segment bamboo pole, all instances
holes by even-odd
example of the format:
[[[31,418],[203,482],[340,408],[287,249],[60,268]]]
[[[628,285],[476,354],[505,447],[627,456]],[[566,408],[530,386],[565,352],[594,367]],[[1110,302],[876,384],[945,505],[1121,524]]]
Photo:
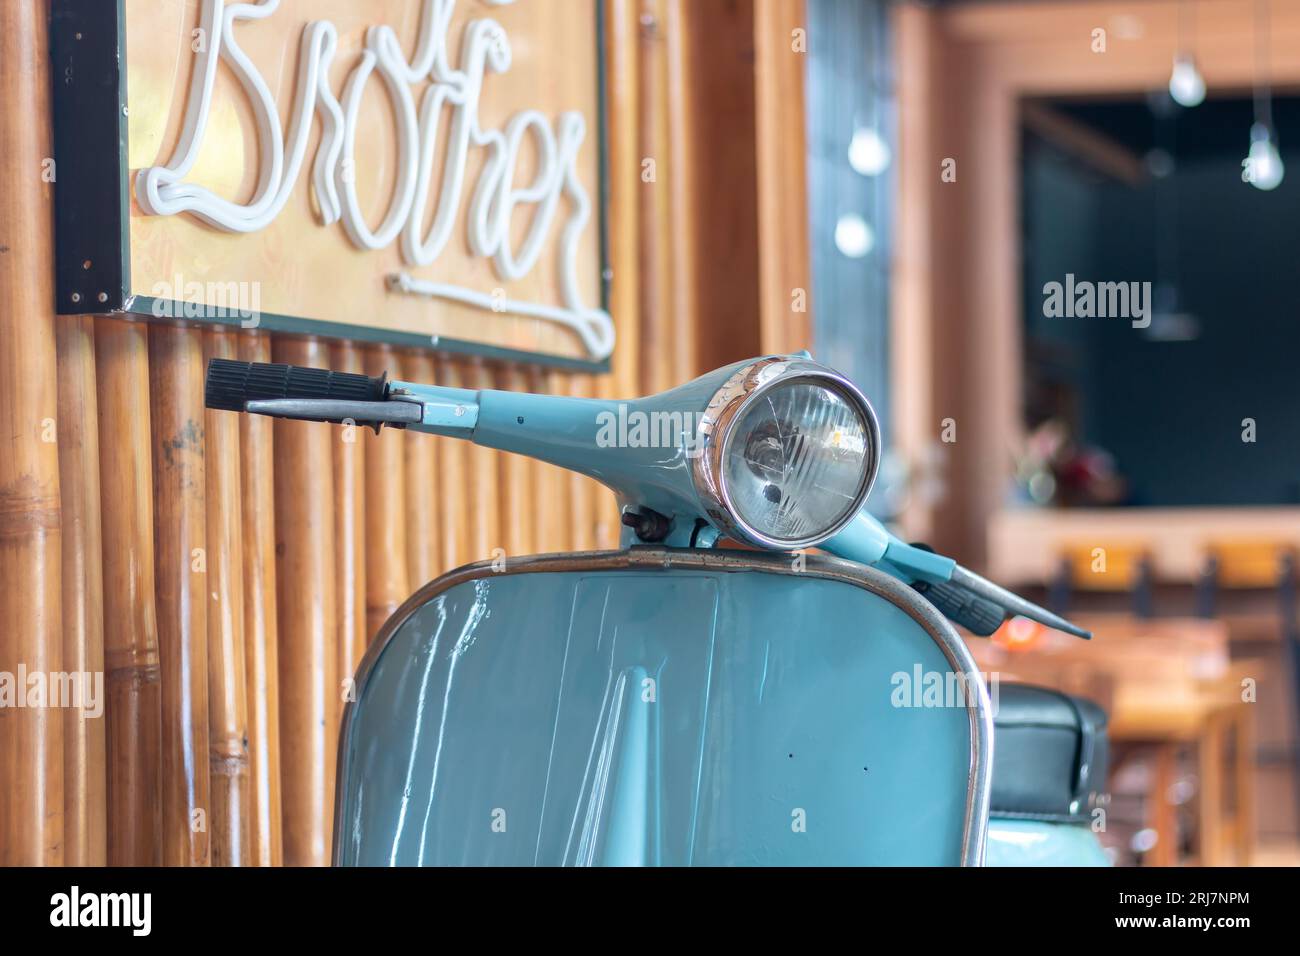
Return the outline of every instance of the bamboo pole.
[[[669,337],[668,379],[662,386],[669,388],[696,375],[695,325],[699,311],[696,295],[697,269],[701,261],[697,251],[694,216],[698,214],[699,204],[695,191],[698,142],[692,130],[702,104],[692,91],[699,88],[691,68],[692,44],[690,17],[686,10],[687,0],[666,0],[662,5],[664,44],[664,123],[670,174],[666,185],[667,217],[661,220],[668,243],[664,266],[669,307],[660,319],[666,323]],[[787,137],[792,149],[801,152],[805,147],[802,123],[788,128],[797,132]],[[800,192],[797,202],[803,207],[805,196]]]
[[[211,864],[238,867],[249,862],[249,777],[247,701],[244,643],[243,557],[239,415],[210,409],[206,414],[206,470],[209,604],[208,609],[208,648],[209,760],[211,783]],[[204,335],[208,356],[234,360],[237,355],[236,333],[226,329],[211,329]]]
[[[104,669],[98,421],[95,378],[93,317],[68,315],[55,324],[58,358],[58,444],[62,518],[63,670],[101,680]],[[79,866],[103,866],[106,862],[105,738],[102,711],[96,716],[94,704],[64,710],[64,864]],[[101,682],[98,707],[103,703]]]
[[[329,862],[336,755],[336,733],[339,695],[333,515],[335,507],[332,459],[335,425],[277,420],[274,424],[277,609],[278,613],[283,848],[285,865],[325,865]],[[329,350],[315,338],[285,338],[274,341],[275,362],[312,367],[326,367]]]
[[[408,584],[413,591],[440,574],[441,557],[437,512],[439,493],[437,451],[439,443],[434,436],[409,433],[404,438],[407,541]],[[435,376],[433,356],[426,352],[408,352],[402,356],[402,375],[405,380],[425,384],[434,382]]]
[[[339,654],[338,677],[344,683],[354,677],[368,641],[365,507],[365,426],[344,425],[332,438],[335,496],[336,569],[339,627]],[[362,352],[352,343],[338,343],[331,350],[332,369],[360,374],[365,371]],[[352,685],[344,684],[345,699],[352,699]]]
[[[499,513],[503,517],[501,529],[508,560],[538,552],[537,531],[543,512],[549,505],[541,495],[541,470],[545,465],[527,456],[508,453],[498,453],[501,468]],[[527,376],[521,367],[513,363],[505,363],[496,368],[496,388],[509,391],[524,392],[529,390]]]
[[[107,693],[106,722],[108,861],[110,865],[159,865],[161,858],[161,789],[160,766],[161,694],[155,598],[152,463],[150,440],[150,392],[146,326],[118,319],[98,319],[95,326],[101,472],[105,660]]]
[[[471,518],[468,508],[468,461],[471,448],[461,439],[434,437],[437,446],[439,520],[441,551],[441,566],[444,572],[468,562],[470,553],[469,529]],[[436,384],[452,388],[470,387],[463,380],[460,368],[445,355],[439,355],[436,361]]]
[[[501,527],[499,465],[502,452],[471,444],[468,448],[470,477],[467,496],[470,515],[470,535],[471,549],[468,561],[494,560],[504,543]],[[491,389],[495,387],[492,372],[482,360],[475,358],[466,362],[464,374],[467,386],[472,389]]]
[[[0,649],[0,670],[16,674],[20,667],[48,674],[62,669],[62,603],[55,359],[52,216],[53,186],[40,178],[42,163],[51,155],[50,108],[46,3],[37,0],[0,3],[0,215],[0,424]],[[63,713],[50,707],[0,707],[0,865],[60,864],[64,857],[64,796]]]
[[[792,31],[807,24],[804,0],[789,0],[783,3],[754,4],[753,12],[754,146],[758,222],[757,227],[760,347],[764,353],[786,353],[813,346],[813,325],[807,302],[812,290],[806,162],[807,146],[803,136],[791,135],[791,130],[805,130],[804,74],[807,56],[791,49]],[[791,306],[798,289],[803,291],[804,305],[799,309]],[[699,258],[692,256],[683,262],[683,268],[689,270]],[[692,301],[689,316],[697,315]]]
[[[243,528],[244,622],[246,681],[248,692],[248,730],[250,765],[250,839],[249,862],[261,866],[279,866],[283,860],[278,674],[274,494],[272,421],[264,416],[240,415],[241,500]],[[240,337],[239,352],[242,361],[267,362],[271,360],[270,336],[263,334],[246,334]]]
[[[608,26],[605,42],[607,55],[607,123],[609,156],[609,208],[611,281],[610,286],[610,312],[615,324],[617,345],[612,356],[612,377],[627,397],[640,394],[639,262],[641,193],[654,187],[642,182],[642,162],[646,155],[640,147],[639,110],[640,97],[639,42],[639,0],[605,0]]]
[[[540,553],[571,551],[573,546],[572,512],[569,493],[569,472],[554,465],[542,462],[535,462],[536,483],[529,501],[536,514],[534,550]],[[555,371],[532,367],[528,374],[528,386],[530,391],[541,394],[564,394],[563,378]]]
[[[407,566],[407,550],[406,491],[404,453],[405,431],[384,427],[379,434],[367,430],[365,441],[366,602],[366,626],[368,635],[374,635],[410,593]],[[391,379],[398,370],[397,356],[390,346],[378,346],[367,351],[365,358],[368,374],[377,375],[387,372]]]
[[[639,297],[638,314],[646,318],[639,326],[640,339],[637,345],[638,379],[647,391],[657,391],[668,378],[668,364],[671,354],[666,317],[670,302],[666,297],[665,265],[670,249],[667,235],[668,195],[659,183],[671,174],[671,157],[664,145],[663,75],[665,70],[663,33],[658,0],[641,0],[636,89],[637,140],[641,154],[655,162],[654,179],[644,180],[638,193],[638,219],[643,227],[639,234],[637,274]]]
[[[154,553],[161,689],[161,859],[165,865],[208,865],[210,861],[211,796],[209,767],[208,652],[209,555],[206,505],[202,333],[198,328],[159,324],[149,329],[149,362],[154,473],[155,527]]]

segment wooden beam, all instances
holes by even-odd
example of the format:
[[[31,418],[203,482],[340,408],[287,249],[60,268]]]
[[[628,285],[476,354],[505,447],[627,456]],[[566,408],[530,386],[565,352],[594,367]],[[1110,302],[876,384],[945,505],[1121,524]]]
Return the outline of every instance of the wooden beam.
[[[905,3],[894,8],[892,26],[897,52],[898,127],[897,206],[908,213],[896,219],[895,252],[891,266],[891,310],[889,327],[891,420],[888,441],[913,475],[925,468],[941,427],[935,408],[935,320],[937,299],[941,292],[932,279],[940,254],[936,244],[942,232],[935,228],[937,210],[943,206],[942,189],[953,184],[941,182],[941,164],[944,157],[939,70],[945,61],[934,10]],[[935,527],[932,504],[918,496],[907,507],[900,519],[908,540],[931,541]]]
[[[1127,185],[1136,187],[1146,181],[1148,177],[1145,164],[1140,156],[1121,143],[1091,127],[1043,103],[1025,101],[1020,104],[1021,120],[1026,127],[1098,172]]]
[[[807,143],[804,98],[804,76],[807,44],[806,31],[801,48],[795,31],[807,29],[804,0],[770,0],[754,4],[754,51],[756,184],[758,215],[758,269],[761,352],[786,353],[814,347],[811,307],[812,284],[806,170]]]
[[[692,100],[708,107],[695,109],[687,133],[692,139],[691,155],[698,158],[691,185],[695,203],[692,240],[702,259],[696,275],[694,327],[696,373],[762,353],[762,296],[760,276],[757,135],[756,44],[755,5],[750,3],[687,3],[682,11],[688,20],[682,33],[690,39],[688,50]],[[650,325],[665,321],[658,311],[645,310],[642,321]]]

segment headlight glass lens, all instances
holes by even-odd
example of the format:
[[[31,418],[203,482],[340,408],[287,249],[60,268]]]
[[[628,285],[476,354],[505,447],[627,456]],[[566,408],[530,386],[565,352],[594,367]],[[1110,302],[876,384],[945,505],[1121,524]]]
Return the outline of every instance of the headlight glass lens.
[[[723,479],[734,513],[757,532],[779,542],[794,542],[821,536],[861,505],[859,501],[875,454],[867,426],[856,405],[834,388],[807,379],[769,387],[743,409],[731,428],[723,464]]]

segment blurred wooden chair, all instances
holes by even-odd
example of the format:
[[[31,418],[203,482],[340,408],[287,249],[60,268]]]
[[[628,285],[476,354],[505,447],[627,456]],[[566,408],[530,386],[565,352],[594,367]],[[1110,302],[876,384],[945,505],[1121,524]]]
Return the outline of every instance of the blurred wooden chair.
[[[1153,614],[1153,573],[1149,545],[1139,542],[1090,542],[1065,545],[1060,555],[1057,572],[1049,587],[1049,603],[1057,613],[1065,614],[1075,591],[1129,593],[1133,600],[1133,613],[1145,619]]]
[[[1297,624],[1297,552],[1290,541],[1255,538],[1217,539],[1206,544],[1203,568],[1197,591],[1197,611],[1200,616],[1210,618],[1218,614],[1220,593],[1226,590],[1272,591],[1276,593],[1278,628],[1291,698],[1291,715],[1300,718],[1300,628]],[[1274,763],[1289,764],[1293,779],[1292,791],[1296,800],[1296,818],[1300,823],[1300,719],[1293,718],[1289,736],[1290,746],[1268,748],[1269,752],[1256,755],[1258,759]]]
[[[1212,541],[1206,545],[1203,568],[1198,584],[1198,613],[1203,617],[1215,617],[1220,590],[1227,589],[1278,590],[1285,637],[1293,637],[1295,628],[1296,578],[1296,551],[1289,542],[1249,539]]]

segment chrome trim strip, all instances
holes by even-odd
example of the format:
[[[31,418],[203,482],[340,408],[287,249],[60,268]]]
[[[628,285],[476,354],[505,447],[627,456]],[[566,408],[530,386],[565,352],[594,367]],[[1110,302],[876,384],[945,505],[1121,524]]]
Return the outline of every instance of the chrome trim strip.
[[[735,550],[670,549],[648,546],[619,551],[544,554],[515,559],[503,570],[495,570],[490,560],[459,567],[422,586],[389,617],[368,647],[355,675],[353,700],[347,702],[340,727],[337,753],[332,862],[339,865],[346,746],[354,703],[360,699],[375,664],[398,629],[426,602],[460,584],[483,578],[512,574],[634,570],[697,570],[735,572],[757,571],[788,575],[805,575],[849,583],[887,600],[910,616],[931,636],[955,671],[966,676],[980,674],[968,648],[945,618],[908,585],[876,569],[853,562],[822,555],[808,555],[803,570],[796,570],[787,555]],[[976,688],[975,701],[966,700],[971,732],[971,753],[961,859],[962,866],[982,866],[984,861],[992,778],[993,718],[988,690],[982,678],[966,684]]]

